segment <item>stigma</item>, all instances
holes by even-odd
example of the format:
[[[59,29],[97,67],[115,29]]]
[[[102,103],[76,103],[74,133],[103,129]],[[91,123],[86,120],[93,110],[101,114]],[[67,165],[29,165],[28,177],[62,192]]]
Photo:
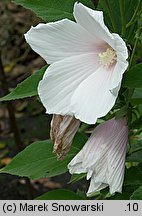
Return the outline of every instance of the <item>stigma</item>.
[[[99,58],[101,65],[102,65],[107,68],[116,62],[117,58],[116,51],[114,50],[110,47],[111,48],[107,48],[105,52],[99,53],[99,57],[100,59]]]

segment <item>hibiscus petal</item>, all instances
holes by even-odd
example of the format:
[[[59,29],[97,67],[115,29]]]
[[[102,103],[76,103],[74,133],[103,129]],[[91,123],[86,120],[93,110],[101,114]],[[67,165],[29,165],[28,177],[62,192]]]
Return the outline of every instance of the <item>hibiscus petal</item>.
[[[89,8],[80,3],[78,3],[76,2],[74,6],[74,16],[76,20],[77,23],[80,24],[80,25],[94,36],[94,40],[99,41],[97,42],[102,42],[102,40],[106,42],[113,48],[114,48],[114,39],[113,35],[109,32],[108,28],[105,26],[103,16],[103,12],[101,11],[96,11]]]
[[[89,53],[91,54],[86,54],[78,56],[67,58],[61,61],[59,61],[49,66],[45,73],[44,77],[43,78],[40,82],[38,88],[38,93],[42,102],[46,109],[48,113],[65,115],[69,114],[70,115],[72,114],[72,110],[70,106],[70,101],[73,94],[78,85],[89,76],[99,67],[99,63],[98,62],[99,60],[97,55],[93,53]]]
[[[125,117],[118,120],[114,118],[96,127],[87,142],[82,149],[71,161],[68,165],[69,171],[71,174],[76,173],[87,173],[87,179],[91,178],[90,186],[87,194],[89,197],[93,193],[102,189],[109,186],[111,194],[122,191],[122,186],[124,177],[125,161],[126,152],[128,140],[128,129]]]
[[[98,70],[81,83],[74,93],[71,99],[71,104],[73,112],[74,113],[76,118],[80,120],[89,124],[93,124],[96,122],[97,118],[104,116],[109,112],[114,105],[116,98],[117,98],[120,85],[115,89],[115,93],[114,95],[112,91],[110,91],[110,84],[111,80],[110,79],[112,71],[108,70],[107,71],[104,67],[100,67]]]
[[[112,134],[110,137],[113,135],[112,139],[110,139],[108,144],[104,147],[106,147],[103,151],[106,153],[103,157],[102,154],[96,164],[94,162],[95,171],[91,179],[91,181],[89,189],[87,193],[88,197],[92,192],[97,191],[98,191],[109,185],[111,194],[117,192],[121,193],[122,191],[122,185],[124,177],[125,161],[128,137],[128,128],[119,122],[118,125],[112,124],[115,129],[114,132],[112,128],[111,132]],[[98,149],[96,149],[95,152],[94,157],[96,156],[95,154],[98,154]],[[102,140],[100,144],[105,143],[105,140]],[[106,140],[109,137],[105,137]],[[98,148],[100,148],[99,145]]]
[[[121,60],[125,62],[125,61],[128,57],[128,50],[126,45],[124,41],[118,34],[114,33],[112,33],[113,36],[115,41],[115,45],[114,49],[116,50],[117,54],[117,59]]]
[[[118,86],[122,79],[123,74],[126,70],[128,66],[128,62],[126,61],[122,61],[118,59],[118,60],[113,70],[112,75],[110,80],[110,84],[109,87],[111,90]]]
[[[67,19],[63,19],[63,20],[52,23],[44,24],[40,24],[35,27],[32,27],[25,35],[26,41],[30,44],[31,48],[41,56],[50,64],[57,61],[61,60],[65,58],[84,53],[89,52],[93,52],[96,43],[92,35],[79,25],[76,23]]]
[[[111,77],[110,88],[111,89],[115,88],[120,83],[122,79],[123,74],[126,70],[128,66],[127,57],[128,59],[128,51],[125,43],[121,37],[117,34],[113,33],[112,35],[114,36],[115,41],[115,45],[114,49],[116,50],[117,56],[117,62],[115,66]]]

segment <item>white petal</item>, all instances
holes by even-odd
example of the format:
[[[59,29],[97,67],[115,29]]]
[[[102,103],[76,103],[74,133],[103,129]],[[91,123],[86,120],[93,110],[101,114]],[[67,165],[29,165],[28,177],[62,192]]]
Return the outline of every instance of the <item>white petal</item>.
[[[96,11],[89,8],[80,3],[75,3],[74,8],[74,16],[78,24],[79,24],[83,27],[94,36],[94,40],[99,41],[101,42],[102,40],[106,42],[113,48],[114,48],[114,39],[113,35],[109,32],[108,28],[105,26],[103,18],[103,12],[101,11]]]
[[[88,197],[92,195],[92,193],[99,191],[107,187],[108,185],[108,184],[100,182],[96,182],[95,179],[96,178],[92,178],[90,182],[90,185],[88,191],[87,190],[87,195]]]
[[[128,66],[127,57],[128,59],[128,51],[125,43],[121,37],[117,34],[112,33],[114,34],[113,35],[115,39],[115,45],[114,49],[116,50],[117,56],[117,62],[114,68],[111,79],[110,88],[111,89],[115,88],[120,83],[122,79],[123,74],[126,70]]]
[[[86,170],[87,176],[91,177],[90,186],[87,195],[89,196],[93,193],[102,189],[109,186],[111,194],[122,191],[122,187],[124,175],[125,164],[125,160],[128,138],[128,129],[125,118],[122,118],[116,121],[114,118],[96,127],[91,136],[80,152],[72,159],[68,166],[70,173],[81,173],[82,170],[83,174]]]
[[[73,112],[74,113],[76,118],[80,120],[89,124],[93,124],[96,122],[97,118],[104,116],[109,112],[114,105],[117,97],[120,86],[120,84],[117,89],[116,87],[115,94],[115,95],[111,92],[110,87],[110,79],[112,71],[107,70],[101,66],[98,70],[81,83],[77,89],[76,90],[71,99],[71,104]]]
[[[109,87],[111,90],[117,87],[122,80],[123,74],[126,70],[128,66],[128,62],[127,61],[123,62],[125,61],[120,61],[119,58],[113,70],[109,85]]]
[[[45,73],[45,74],[43,78],[40,82],[38,88],[38,93],[42,102],[45,107],[47,111],[47,113],[53,113],[58,114],[65,115],[69,114],[70,116],[72,114],[72,110],[70,106],[70,101],[73,94],[75,90],[83,80],[84,80],[93,73],[99,67],[99,63],[97,63],[98,59],[98,57],[96,54],[92,53],[93,54],[86,54],[78,56],[67,58],[61,61],[55,63],[49,66]]]
[[[73,159],[68,165],[69,172],[72,174],[74,173],[78,174],[82,173],[86,173],[87,171],[87,169],[86,168],[82,166],[83,157],[84,153],[83,151],[80,151]]]
[[[76,23],[67,19],[66,19],[52,23],[44,24],[40,24],[35,27],[32,27],[25,35],[25,37],[27,41],[30,45],[32,49],[40,55],[50,64],[57,61],[64,59],[64,58],[73,56],[88,52],[92,52],[94,49],[95,45],[95,41],[92,35]]]
[[[115,45],[114,49],[116,50],[117,54],[117,58],[120,60],[124,61],[124,63],[126,59],[127,61],[128,56],[128,52],[127,47],[124,41],[118,34],[114,33],[112,33],[113,36],[115,40]]]
[[[106,149],[104,150],[105,154],[102,158],[102,154],[100,158],[100,162],[99,164],[97,160],[97,163],[93,165],[96,166],[94,174],[92,177],[90,185],[88,192],[88,196],[95,191],[98,191],[102,189],[107,186],[111,187],[110,188],[110,193],[112,194],[116,192],[122,193],[122,186],[124,177],[125,161],[126,152],[128,135],[126,127],[122,127],[122,124],[121,127],[123,128],[117,127],[117,131],[115,133],[113,138],[109,141],[108,145],[106,145]],[[113,129],[112,131],[112,135],[114,133]],[[96,155],[97,153],[97,148],[96,150]],[[108,138],[107,136],[106,139]]]

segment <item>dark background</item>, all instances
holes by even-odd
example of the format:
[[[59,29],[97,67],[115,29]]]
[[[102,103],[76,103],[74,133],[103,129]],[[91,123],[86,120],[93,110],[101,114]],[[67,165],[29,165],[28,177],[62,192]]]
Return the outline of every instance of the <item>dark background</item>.
[[[14,4],[9,1],[3,0],[5,1],[0,1],[0,97],[4,96],[10,91],[16,87],[16,85],[40,68],[45,64],[44,60],[30,49],[24,38],[24,33],[28,31],[31,26],[43,21],[36,17],[32,12]],[[0,168],[8,164],[17,153],[34,141],[40,140],[44,140],[49,138],[51,116],[46,115],[43,107],[37,98],[32,97],[32,98],[25,99],[9,102],[0,102]],[[0,199],[32,199],[40,195],[45,192],[55,189],[62,188],[66,188],[75,191],[79,188],[82,190],[86,190],[86,181],[82,181],[73,185],[68,184],[71,175],[66,174],[52,178],[44,179],[40,179],[35,181],[31,181],[25,178],[21,178],[5,174],[0,174]]]

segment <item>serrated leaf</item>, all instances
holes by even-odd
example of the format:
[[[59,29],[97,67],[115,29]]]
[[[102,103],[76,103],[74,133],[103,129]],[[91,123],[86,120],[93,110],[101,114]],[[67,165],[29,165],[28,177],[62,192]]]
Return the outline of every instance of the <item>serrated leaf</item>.
[[[13,2],[14,2],[21,5],[26,8],[32,10],[37,16],[41,17],[44,21],[48,22],[52,21],[56,21],[65,18],[74,19],[73,16],[73,6],[76,1],[76,0],[39,0],[13,0]],[[89,7],[93,7],[93,2],[92,4],[91,0],[80,0],[79,2],[83,3],[84,4]]]
[[[53,149],[53,145],[50,140],[44,141],[38,141],[31,144],[27,147],[21,152],[15,156],[11,162],[7,166],[0,170],[0,173],[8,173],[14,175],[23,176],[28,177],[32,179],[36,179],[55,176],[66,172],[67,170],[67,165],[74,156],[75,156],[85,143],[87,139],[85,135],[78,133],[77,133],[74,139],[72,147],[66,158],[62,161],[58,161],[56,155],[52,153]]]
[[[138,64],[134,66],[124,74],[123,85],[122,83],[123,87],[136,88],[142,88],[142,63],[141,63],[139,64]]]
[[[141,186],[136,190],[134,191],[130,198],[132,200],[142,200],[142,186]]]
[[[17,85],[17,87],[11,92],[7,95],[1,98],[0,97],[0,101],[7,101],[11,100],[20,99],[28,97],[36,96],[38,94],[37,91],[38,84],[39,82],[42,78],[45,71],[47,67],[48,66],[44,66],[43,68],[37,71],[30,76],[26,79]]]
[[[54,190],[46,193],[36,198],[36,200],[82,200],[83,198],[75,193],[71,191],[62,189],[56,189],[58,190]]]

